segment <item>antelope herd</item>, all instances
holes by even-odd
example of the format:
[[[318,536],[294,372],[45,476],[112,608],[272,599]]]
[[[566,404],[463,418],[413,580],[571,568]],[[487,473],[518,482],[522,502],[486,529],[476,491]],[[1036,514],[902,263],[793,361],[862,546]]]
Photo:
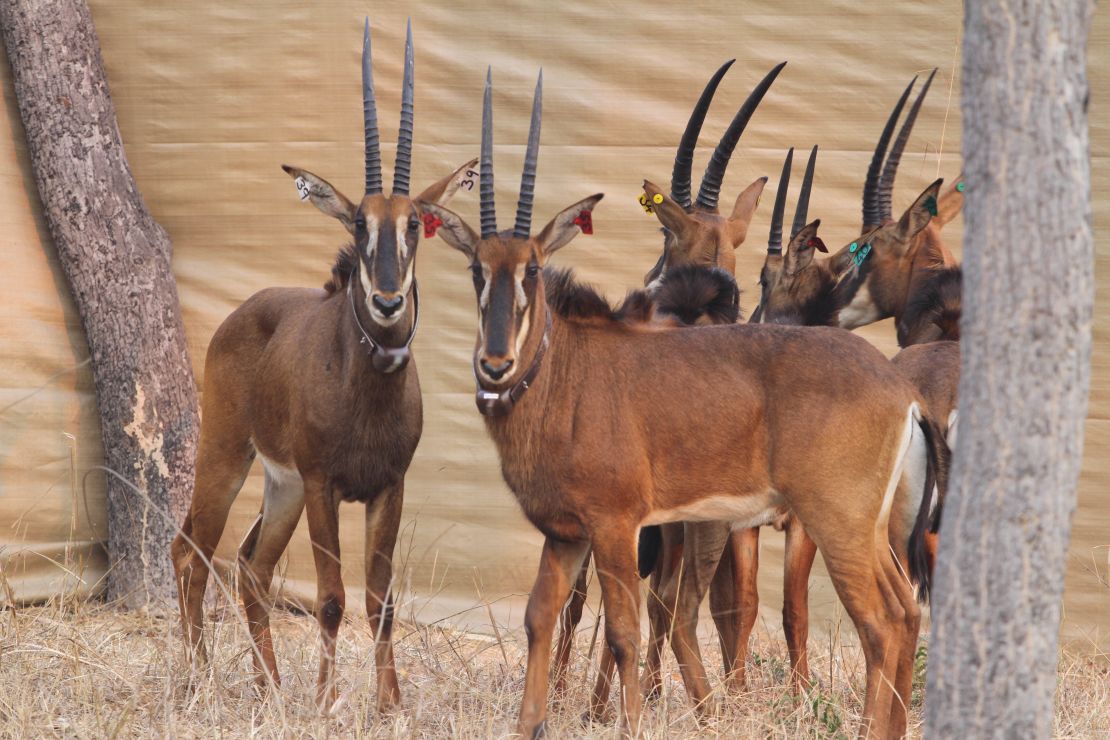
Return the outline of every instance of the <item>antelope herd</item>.
[[[893,132],[917,79],[906,87],[882,131],[863,184],[863,221],[851,242],[830,256],[808,211],[819,150],[810,151],[790,231],[782,233],[794,150],[788,151],[777,186],[757,308],[741,324],[734,251],[745,241],[767,177],[741,190],[727,216],[718,208],[723,176],[741,135],[787,63],[771,68],[740,107],[712,155],[695,199],[691,187],[693,155],[706,114],[731,61],[717,69],[696,103],[677,148],[669,192],[644,179],[641,203],[662,225],[664,249],[644,280],[618,307],[547,261],[580,234],[590,234],[601,193],[579,198],[533,234],[532,219],[542,120],[542,71],[537,82],[513,228],[498,230],[494,188],[492,73],[486,72],[479,156],[412,197],[414,59],[411,25],[405,45],[399,134],[391,194],[384,192],[368,21],[362,59],[366,194],[356,203],[308,170],[283,165],[302,195],[351,234],[323,290],[272,288],[253,295],[224,321],[209,344],[194,500],[172,549],[187,656],[193,667],[204,665],[203,603],[212,557],[234,501],[256,456],[265,468],[264,505],[239,549],[240,584],[259,685],[272,690],[279,682],[269,623],[273,569],[305,511],[317,573],[316,616],[323,636],[316,702],[326,712],[336,703],[335,640],[345,609],[338,536],[339,502],[365,503],[366,606],[375,643],[377,706],[382,712],[401,704],[392,646],[392,558],[401,516],[404,479],[423,430],[421,390],[410,346],[418,325],[420,299],[415,264],[419,240],[437,235],[462,255],[472,274],[478,318],[472,364],[477,406],[501,459],[502,474],[523,513],[546,538],[524,620],[529,651],[517,732],[534,738],[544,729],[550,676],[562,689],[586,590],[586,566],[592,557],[602,592],[606,640],[588,715],[605,718],[613,670],[619,675],[621,731],[639,734],[643,699],[659,696],[664,643],[669,640],[694,710],[704,716],[715,701],[696,637],[698,610],[708,591],[730,692],[744,690],[747,646],[756,615],[759,532],[767,524],[786,532],[783,623],[796,693],[811,685],[807,659],[809,573],[817,550],[860,637],[867,669],[861,736],[904,736],[923,601],[927,601],[957,411],[960,269],[939,232],[962,208],[963,180],[942,194],[938,179],[895,221],[890,210],[896,171],[933,76],[922,87],[892,145]],[[849,329],[893,316],[901,352],[891,361]],[[471,187],[477,162],[480,200],[478,231],[446,205],[461,185]],[[643,680],[639,675],[641,577],[649,577],[649,645]],[[563,625],[552,667],[554,632]]]

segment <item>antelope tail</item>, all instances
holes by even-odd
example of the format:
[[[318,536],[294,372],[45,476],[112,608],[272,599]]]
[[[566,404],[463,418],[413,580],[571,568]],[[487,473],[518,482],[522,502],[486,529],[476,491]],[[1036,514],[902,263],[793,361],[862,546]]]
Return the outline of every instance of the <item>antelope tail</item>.
[[[918,586],[918,598],[923,603],[929,603],[932,582],[934,553],[930,552],[929,535],[935,535],[938,530],[941,513],[946,494],[951,454],[940,429],[931,418],[924,417],[918,421],[925,437],[927,449],[927,472],[919,509],[909,543],[909,565],[911,581]],[[935,510],[932,504],[934,486],[937,492]]]

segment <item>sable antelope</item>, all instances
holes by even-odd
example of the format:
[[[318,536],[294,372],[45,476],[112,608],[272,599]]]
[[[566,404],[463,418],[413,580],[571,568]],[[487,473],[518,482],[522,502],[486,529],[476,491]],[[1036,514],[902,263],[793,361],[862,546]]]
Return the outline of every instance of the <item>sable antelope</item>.
[[[503,476],[527,518],[546,536],[539,571],[525,615],[528,659],[518,732],[531,738],[542,732],[554,625],[591,547],[603,591],[607,642],[620,671],[624,731],[638,734],[642,700],[637,672],[639,646],[637,536],[641,526],[676,521],[724,519],[752,526],[771,520],[785,505],[797,515],[821,549],[837,591],[859,632],[868,668],[862,735],[889,737],[904,733],[920,610],[900,565],[922,584],[927,575],[915,555],[921,547],[920,522],[926,515],[941,442],[920,415],[920,397],[879,352],[859,337],[831,328],[733,325],[661,330],[624,321],[610,310],[588,309],[602,300],[581,298],[589,289],[549,277],[543,270],[551,254],[589,227],[600,193],[561,210],[536,237],[529,233],[540,124],[538,84],[514,230],[498,232],[493,199],[491,80],[487,74],[482,133],[480,234],[455,213],[432,203],[425,208],[443,224],[437,233],[469,259],[480,317],[472,365],[477,385],[476,401],[500,455]]]
[[[694,106],[676,152],[669,199],[650,183],[645,182],[643,205],[661,221],[665,247],[659,261],[645,277],[645,284],[664,314],[677,317],[683,325],[706,323],[706,307],[719,294],[712,278],[688,267],[717,267],[735,279],[735,250],[744,240],[767,178],[758,178],[740,193],[729,216],[720,215],[718,205],[720,188],[734,149],[756,109],[786,63],[775,66],[750,93],[717,145],[694,200],[691,187],[693,155],[706,116],[719,84],[735,60],[729,60],[714,73]],[[648,606],[650,634],[644,682],[648,696],[657,696],[661,689],[661,657],[680,583],[688,590],[696,581],[680,579],[678,565],[682,561],[684,529],[696,527],[695,539],[730,545],[715,578],[719,581],[733,579],[739,551],[747,546],[745,532],[730,534],[727,522],[698,522],[687,525],[676,523],[645,529],[641,536],[641,576],[652,576]],[[714,585],[713,594],[728,594],[728,603],[714,597],[712,607],[720,636],[725,671],[730,686],[743,687],[745,680],[743,660],[736,660],[735,614],[739,611],[745,621],[753,625],[757,611],[736,588]],[[562,692],[576,628],[580,620],[586,595],[586,571],[584,567],[563,615],[554,668],[556,694]],[[591,717],[600,719],[609,693],[614,663],[604,648],[591,704]],[[704,670],[688,669],[683,663],[683,671],[694,670],[685,682],[694,704],[700,704],[709,692]],[[734,323],[738,315],[718,312],[709,323]],[[680,270],[673,280],[667,280],[674,269]],[[698,652],[696,641],[687,650]],[[682,294],[682,288],[698,287]]]
[[[324,213],[339,220],[353,238],[353,244],[341,251],[325,290],[270,288],[253,295],[225,320],[212,339],[206,359],[203,416],[192,505],[172,548],[187,655],[193,665],[206,662],[202,609],[211,556],[223,532],[230,508],[256,456],[266,468],[263,508],[239,550],[240,579],[260,685],[279,682],[269,625],[269,591],[274,567],[305,509],[317,572],[317,617],[322,633],[322,651],[316,703],[324,710],[335,702],[335,639],[346,605],[339,560],[338,505],[342,500],[366,503],[366,606],[375,643],[378,709],[384,710],[400,703],[392,646],[393,598],[391,593],[392,557],[400,519],[404,478],[422,431],[422,408],[418,376],[409,349],[416,329],[419,309],[415,262],[421,227],[420,204],[446,202],[459,186],[459,176],[472,162],[436,183],[413,200],[409,194],[413,123],[414,67],[411,23],[406,40],[400,131],[391,195],[383,192],[368,20],[364,29],[362,67],[365,138],[365,196],[357,206],[321,178],[298,168],[282,166],[297,181],[298,191]]]
[[[899,161],[933,76],[930,75],[906,118],[888,157],[887,149],[894,127],[917,78],[907,86],[883,129],[870,164],[863,192],[863,228],[860,236],[825,260],[814,260],[815,247],[809,245],[810,237],[783,253],[781,249],[769,250],[760,278],[761,297],[751,321],[812,325],[825,324],[851,329],[893,316],[897,319],[903,314],[912,288],[911,276],[923,267],[952,266],[956,262],[939,237],[939,229],[959,212],[963,196],[963,181],[940,196],[941,179],[928,186],[896,222],[891,217],[891,196]]]

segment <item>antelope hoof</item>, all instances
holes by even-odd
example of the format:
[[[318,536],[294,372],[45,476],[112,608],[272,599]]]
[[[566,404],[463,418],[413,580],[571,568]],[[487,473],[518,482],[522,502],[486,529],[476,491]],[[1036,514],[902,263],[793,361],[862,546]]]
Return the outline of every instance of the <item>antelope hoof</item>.
[[[580,721],[583,726],[589,726],[593,724],[610,724],[613,719],[607,708],[603,706],[598,708],[592,708],[580,715]]]
[[[516,734],[522,737],[534,739],[545,737],[546,733],[546,720],[541,720],[530,732],[525,726],[519,726]]]

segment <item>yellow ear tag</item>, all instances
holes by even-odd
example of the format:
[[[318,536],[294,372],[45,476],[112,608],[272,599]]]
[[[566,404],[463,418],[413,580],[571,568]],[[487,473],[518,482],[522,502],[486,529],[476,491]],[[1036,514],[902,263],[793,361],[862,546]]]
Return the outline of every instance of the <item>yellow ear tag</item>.
[[[663,195],[658,193],[653,196],[652,200],[654,204],[662,204],[664,199]]]
[[[652,214],[654,210],[651,205],[645,192],[641,194],[638,199],[639,203],[647,214]]]

